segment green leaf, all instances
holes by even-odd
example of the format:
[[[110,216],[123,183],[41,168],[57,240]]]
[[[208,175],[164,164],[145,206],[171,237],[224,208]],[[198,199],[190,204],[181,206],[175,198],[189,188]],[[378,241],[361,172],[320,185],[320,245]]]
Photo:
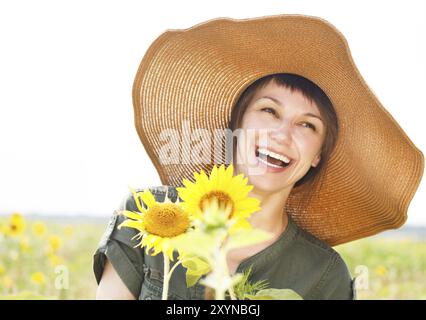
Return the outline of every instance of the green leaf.
[[[252,267],[251,265],[248,269],[243,272],[243,275],[241,281],[240,281],[234,286],[234,290],[235,294],[239,300],[244,300],[246,294],[251,295],[255,295],[256,292],[260,290],[265,289],[267,288],[269,284],[267,280],[262,280],[255,282],[253,282],[249,281],[249,277],[252,271]]]
[[[225,246],[225,250],[231,250],[231,249],[243,247],[266,241],[272,238],[272,234],[268,232],[258,229],[252,229],[250,230],[244,229],[238,231],[234,234],[230,236],[228,241]]]
[[[280,289],[270,288],[268,289],[264,289],[259,291],[254,295],[247,294],[246,293],[245,298],[252,300],[303,300],[303,298],[298,294],[294,291],[290,289]]]
[[[202,275],[207,273],[210,272],[211,268],[208,262],[198,257],[194,256],[186,256],[182,258],[182,265],[189,270],[192,274],[197,275]]]
[[[197,283],[201,276],[210,272],[211,268],[208,262],[198,257],[191,255],[185,255],[180,258],[184,267],[187,268],[186,277],[186,282],[188,288],[192,286]]]
[[[195,232],[190,232],[175,239],[171,240],[171,245],[175,248],[180,252],[197,256],[204,259],[208,261],[215,247],[215,240],[212,236],[204,234],[200,232],[194,231]]]
[[[188,288],[193,286],[194,285],[198,282],[202,275],[197,274],[193,274],[189,271],[187,271],[186,276],[186,283]]]
[[[243,280],[244,276],[242,273],[238,273],[234,275],[231,278],[232,281],[231,284],[233,288],[235,286]]]

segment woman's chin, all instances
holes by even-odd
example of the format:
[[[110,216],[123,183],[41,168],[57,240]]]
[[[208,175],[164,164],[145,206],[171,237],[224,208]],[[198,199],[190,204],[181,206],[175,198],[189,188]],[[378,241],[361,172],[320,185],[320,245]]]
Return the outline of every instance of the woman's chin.
[[[254,175],[256,176],[249,176],[248,183],[253,186],[253,190],[263,193],[273,193],[281,191],[284,189],[289,187],[290,186],[284,185],[283,186],[283,181],[275,181],[277,182],[272,181],[266,177],[258,175],[258,176]]]

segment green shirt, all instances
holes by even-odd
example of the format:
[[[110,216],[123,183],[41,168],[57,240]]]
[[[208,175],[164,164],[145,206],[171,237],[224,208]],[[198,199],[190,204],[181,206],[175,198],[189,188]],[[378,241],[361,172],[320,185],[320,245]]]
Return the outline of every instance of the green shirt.
[[[275,242],[259,252],[241,262],[237,269],[237,274],[253,267],[248,281],[255,282],[262,280],[267,280],[270,288],[292,289],[305,299],[355,299],[354,283],[345,263],[337,252],[324,242],[298,227],[294,221],[289,216],[289,222],[285,230]],[[117,211],[123,210],[138,211],[131,192],[125,199],[119,209],[114,213],[95,253],[93,266],[96,280],[100,282],[105,264],[108,259],[124,283],[135,297],[142,300],[161,299],[163,272],[163,255],[159,254],[155,256],[147,255],[144,248],[135,247],[140,241],[132,238],[139,232],[132,228],[122,228],[118,231],[117,226],[127,218],[122,215],[118,215]],[[204,299],[205,287],[199,283],[187,289],[186,283],[185,268],[180,264],[174,271],[169,284],[169,299]],[[178,196],[176,189],[170,186],[159,186],[150,189],[157,201],[164,201],[166,190],[169,199],[175,203]]]

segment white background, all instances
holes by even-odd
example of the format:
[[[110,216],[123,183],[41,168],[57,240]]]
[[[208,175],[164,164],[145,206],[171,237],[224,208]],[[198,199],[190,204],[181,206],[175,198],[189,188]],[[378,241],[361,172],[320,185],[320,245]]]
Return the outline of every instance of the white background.
[[[137,135],[134,125],[131,91],[134,77],[141,59],[151,42],[167,29],[185,28],[216,17],[246,18],[287,13],[313,15],[326,19],[338,28],[347,38],[354,60],[362,75],[382,103],[391,113],[419,149],[426,151],[426,98],[424,94],[426,82],[426,1],[333,1],[273,0],[251,1],[106,1],[58,1],[0,1],[0,214],[8,214],[12,212],[69,215],[81,214],[110,215],[131,186],[136,187],[160,184],[160,180]],[[426,225],[426,208],[425,185],[424,179],[410,206],[408,225]]]

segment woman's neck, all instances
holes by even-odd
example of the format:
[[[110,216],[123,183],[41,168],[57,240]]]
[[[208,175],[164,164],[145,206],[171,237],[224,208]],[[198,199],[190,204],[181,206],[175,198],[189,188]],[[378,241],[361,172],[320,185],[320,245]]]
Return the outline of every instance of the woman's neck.
[[[273,193],[268,193],[259,191],[255,188],[248,194],[251,197],[257,198],[261,202],[260,206],[261,210],[255,213],[251,216],[248,219],[253,228],[258,228],[272,233],[279,236],[285,229],[288,223],[288,217],[285,209],[286,202],[290,192],[291,188],[281,190],[281,191]]]

